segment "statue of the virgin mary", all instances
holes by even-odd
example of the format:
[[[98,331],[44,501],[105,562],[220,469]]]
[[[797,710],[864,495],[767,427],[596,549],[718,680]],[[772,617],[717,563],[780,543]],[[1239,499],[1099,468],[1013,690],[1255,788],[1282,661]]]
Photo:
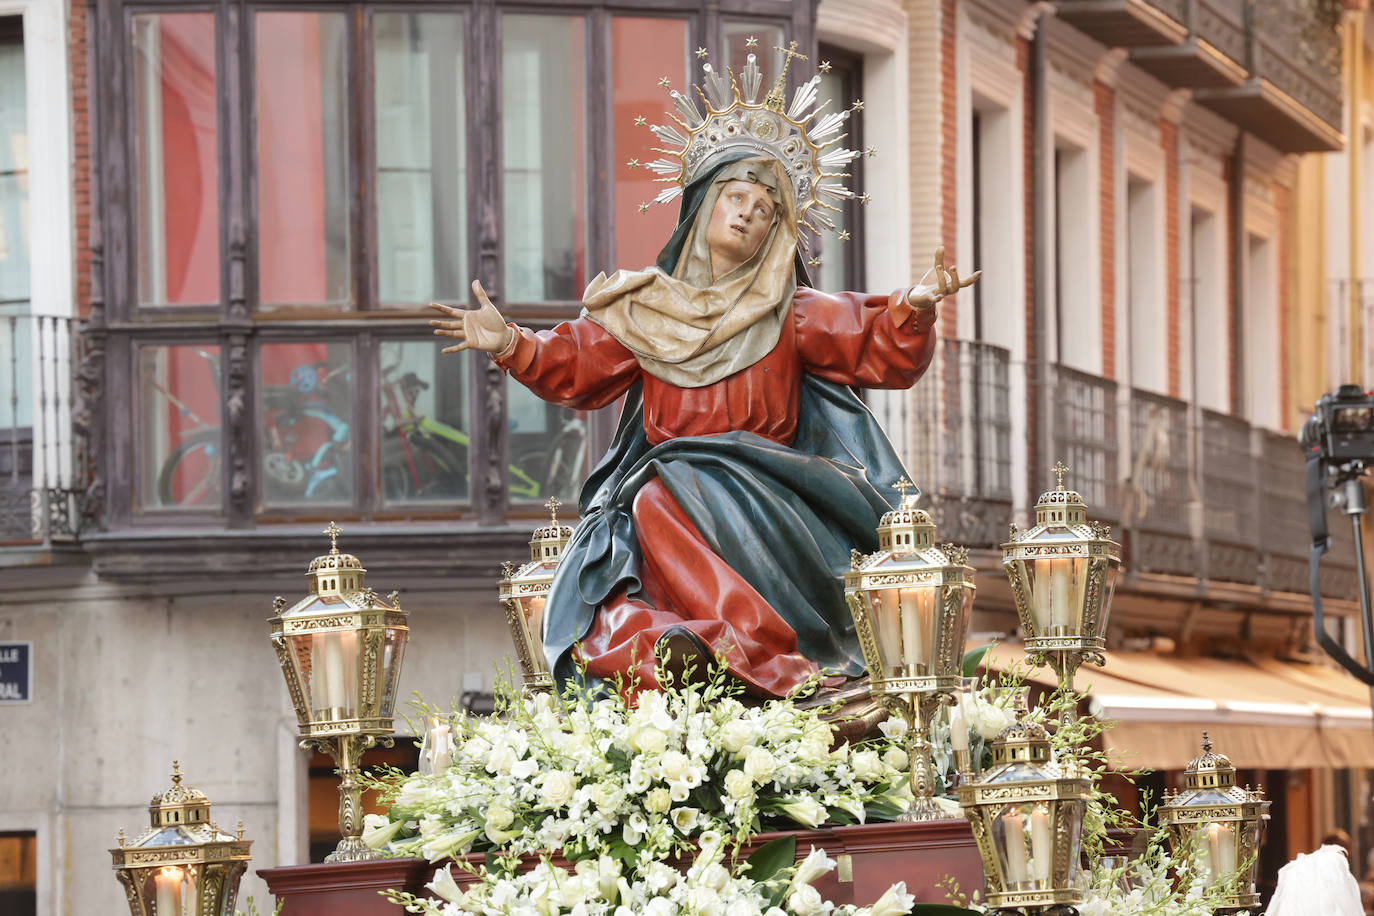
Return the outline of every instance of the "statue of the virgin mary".
[[[748,691],[758,696],[786,696],[819,671],[857,678],[865,668],[841,582],[853,550],[876,551],[876,524],[898,500],[890,485],[905,474],[889,440],[851,387],[908,388],[933,359],[937,301],[971,283],[937,260],[931,282],[879,296],[813,290],[799,252],[799,227],[825,222],[823,199],[852,196],[845,188],[823,182],[857,154],[829,141],[849,112],[832,114],[806,129],[817,80],[807,81],[784,111],[781,79],[763,103],[754,103],[761,80],[752,54],[738,84],[707,69],[704,116],[687,97],[674,92],[685,136],[672,127],[654,129],[683,150],[651,166],[677,166],[678,183],[659,199],[682,196],[679,222],[654,267],[597,276],[585,291],[582,316],[540,333],[506,323],[475,281],[476,311],[441,306],[434,333],[460,341],[444,350],[481,349],[537,396],[568,407],[593,410],[626,396],[615,440],[580,492],[580,522],[562,557],[545,607],[543,643],[555,681],[638,679],[639,689],[656,687],[655,650],[666,644],[672,657],[719,654]]]

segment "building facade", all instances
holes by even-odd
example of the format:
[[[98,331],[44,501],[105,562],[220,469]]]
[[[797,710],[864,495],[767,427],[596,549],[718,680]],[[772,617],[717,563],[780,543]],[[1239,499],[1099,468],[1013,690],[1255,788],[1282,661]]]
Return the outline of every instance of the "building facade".
[[[1017,0],[658,0],[651,2],[480,0],[395,4],[0,1],[0,263],[0,411],[0,641],[31,643],[31,700],[0,706],[5,731],[33,756],[0,791],[0,838],[31,856],[36,913],[116,911],[119,884],[100,878],[117,828],[137,828],[174,757],[227,823],[242,817],[259,867],[303,862],[327,839],[334,803],[329,773],[296,750],[295,720],[266,640],[273,595],[295,597],[333,519],[379,590],[399,589],[413,619],[403,687],[435,701],[486,694],[510,645],[494,593],[502,561],[518,559],[551,494],[568,503],[609,440],[615,416],[546,406],[475,355],[441,356],[429,337],[425,302],[465,302],[474,276],[512,319],[538,328],[576,314],[581,288],[600,270],[651,263],[672,225],[671,208],[638,209],[658,188],[626,164],[652,146],[645,127],[666,109],[660,77],[683,87],[698,73],[697,48],[738,69],[748,47],[797,46],[832,65],[823,92],[866,103],[852,123],[863,157],[855,178],[871,201],[842,214],[852,242],[823,241],[817,286],[882,290],[918,281],[941,244],[950,263],[986,269],[978,286],[944,305],[937,362],[913,391],[867,393],[950,539],[970,545],[981,573],[975,630],[1005,636],[1016,624],[995,551],[1010,520],[1024,523],[1056,460],[1125,546],[1130,574],[1117,592],[1112,645],[1186,657],[1311,655],[1302,459],[1292,437],[1336,368],[1339,334],[1313,335],[1302,317],[1333,276],[1302,183],[1331,173],[1345,141],[1338,25],[1327,7],[1269,0],[1023,1]],[[1268,767],[1285,788],[1284,858],[1336,823],[1360,827],[1358,775],[1346,759],[1289,756]],[[1354,611],[1353,557],[1347,545],[1327,565],[1328,612]]]

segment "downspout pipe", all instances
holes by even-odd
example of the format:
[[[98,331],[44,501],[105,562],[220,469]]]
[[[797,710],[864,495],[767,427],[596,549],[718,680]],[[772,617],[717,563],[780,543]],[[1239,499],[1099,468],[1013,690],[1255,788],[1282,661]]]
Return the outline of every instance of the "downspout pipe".
[[[1036,412],[1034,447],[1035,458],[1029,469],[1029,493],[1034,494],[1048,488],[1048,468],[1054,459],[1054,405],[1052,369],[1048,349],[1050,334],[1051,271],[1055,248],[1052,238],[1041,236],[1047,226],[1053,192],[1053,166],[1049,153],[1051,141],[1048,106],[1046,13],[1042,7],[1031,44],[1028,76],[1031,88],[1032,146],[1032,193],[1030,221],[1035,254],[1031,333],[1033,354],[1032,379]]]

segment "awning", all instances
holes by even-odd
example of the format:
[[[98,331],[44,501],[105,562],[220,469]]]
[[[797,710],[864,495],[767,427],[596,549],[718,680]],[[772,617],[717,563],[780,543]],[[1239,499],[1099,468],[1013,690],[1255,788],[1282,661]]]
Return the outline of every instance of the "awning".
[[[1267,658],[1243,660],[1169,657],[1153,653],[1109,652],[1105,669],[1089,665],[1080,668],[1074,684],[1088,695],[1092,712],[1117,723],[1103,735],[1105,744],[1125,768],[1180,769],[1200,751],[1203,729],[1207,731],[1217,749],[1227,755],[1237,767],[1284,769],[1374,767],[1374,725],[1368,688],[1337,668]],[[1053,685],[1055,676],[1047,669],[1035,669],[1030,676],[1038,683]],[[1020,648],[1003,645],[996,651],[1003,659],[1022,658]]]

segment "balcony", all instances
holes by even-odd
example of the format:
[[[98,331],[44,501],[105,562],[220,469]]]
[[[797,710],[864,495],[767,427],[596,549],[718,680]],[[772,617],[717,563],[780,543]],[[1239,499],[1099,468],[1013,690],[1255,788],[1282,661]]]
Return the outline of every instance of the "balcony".
[[[1010,376],[1010,353],[1003,348],[975,341],[944,339],[939,342],[936,356],[922,383],[913,388],[917,441],[910,470],[923,490],[923,501],[940,528],[941,537],[970,547],[997,548],[1005,538],[1006,524],[1012,518]]]
[[[1120,509],[1117,422],[1117,387],[1115,382],[1062,366],[1055,366],[1052,380],[1054,408],[1052,436],[1055,460],[1063,461],[1072,471],[1072,487],[1083,496],[1094,518],[1115,523]]]
[[[80,457],[72,432],[74,341],[72,319],[16,313],[23,303],[0,305],[11,313],[0,312],[0,545],[8,549],[0,553],[0,565],[12,558],[31,563],[33,550],[45,554],[55,545],[74,540],[80,525],[74,470]]]
[[[1249,76],[1243,83],[1227,88],[1199,89],[1194,99],[1283,151],[1292,153],[1334,151],[1342,148],[1341,49],[1335,21],[1325,12],[1331,6],[1310,0],[1250,0],[1246,7],[1246,38],[1245,63]]]
[[[1058,17],[1107,46],[1129,48],[1177,45],[1187,37],[1188,30],[1185,24],[1186,0],[1059,0],[1055,4]]]
[[[1196,89],[1239,86],[1247,79],[1247,37],[1245,27],[1245,0],[1187,0],[1184,17],[1187,35],[1178,45],[1131,49],[1130,60],[1172,87]]]

